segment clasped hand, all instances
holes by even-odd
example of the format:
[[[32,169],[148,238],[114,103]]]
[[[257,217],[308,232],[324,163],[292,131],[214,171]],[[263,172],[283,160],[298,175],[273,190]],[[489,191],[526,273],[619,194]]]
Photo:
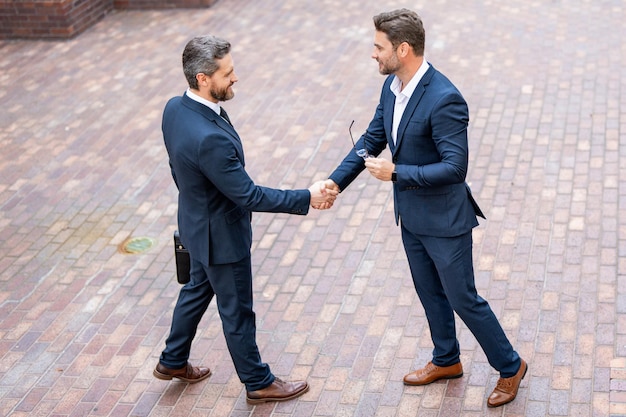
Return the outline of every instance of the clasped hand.
[[[340,191],[339,186],[333,181],[327,178],[327,180],[315,182],[309,189],[311,196],[310,204],[315,209],[325,210],[331,208]],[[390,181],[395,168],[395,164],[383,158],[369,157],[365,159],[365,166],[372,176],[382,181]]]
[[[339,189],[335,183],[331,180],[324,181],[316,181],[309,189],[311,196],[310,203],[313,208],[323,210],[331,208],[339,193]]]

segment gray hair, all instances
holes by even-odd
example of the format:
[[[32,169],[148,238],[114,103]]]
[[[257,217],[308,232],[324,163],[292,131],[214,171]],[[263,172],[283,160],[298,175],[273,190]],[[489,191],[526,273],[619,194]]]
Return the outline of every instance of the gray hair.
[[[226,40],[210,35],[201,36],[195,37],[188,42],[183,52],[182,57],[183,70],[190,88],[194,89],[198,89],[198,83],[196,77],[197,73],[203,73],[210,76],[219,69],[219,60],[223,58],[230,52],[231,44]]]
[[[400,9],[389,12],[382,13],[373,17],[376,30],[385,33],[395,49],[402,43],[406,42],[410,45],[417,56],[423,56],[425,44],[425,31],[422,20],[417,13],[407,9]]]

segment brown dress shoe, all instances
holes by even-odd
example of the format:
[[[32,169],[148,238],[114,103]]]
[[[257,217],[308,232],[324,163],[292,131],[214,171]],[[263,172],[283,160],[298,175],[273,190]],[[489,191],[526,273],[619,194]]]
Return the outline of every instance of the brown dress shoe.
[[[153,375],[157,378],[163,380],[171,380],[173,377],[188,383],[196,383],[208,378],[211,374],[210,368],[200,367],[194,367],[188,363],[185,367],[178,369],[171,369],[166,367],[159,363],[153,372]]]
[[[276,377],[275,380],[272,384],[265,388],[260,390],[252,391],[247,392],[247,403],[254,404],[275,401],[284,401],[296,398],[309,390],[308,382],[304,381],[299,381],[289,382],[283,381]]]
[[[452,379],[461,377],[463,374],[462,366],[460,362],[451,366],[443,367],[436,366],[432,362],[428,362],[428,364],[423,368],[406,375],[403,380],[405,385],[409,385],[413,386],[420,385],[426,385],[441,379]]]
[[[520,367],[517,373],[513,377],[507,378],[499,378],[496,386],[492,393],[489,397],[487,401],[488,406],[493,407],[497,407],[508,403],[512,401],[516,398],[520,384],[526,373],[528,368],[527,364],[522,358]]]

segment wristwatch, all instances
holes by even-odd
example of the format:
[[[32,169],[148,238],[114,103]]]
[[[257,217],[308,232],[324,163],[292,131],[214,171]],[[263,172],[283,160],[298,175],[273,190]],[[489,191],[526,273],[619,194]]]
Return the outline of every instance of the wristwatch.
[[[397,180],[397,172],[394,170],[391,175],[391,181],[395,183]]]

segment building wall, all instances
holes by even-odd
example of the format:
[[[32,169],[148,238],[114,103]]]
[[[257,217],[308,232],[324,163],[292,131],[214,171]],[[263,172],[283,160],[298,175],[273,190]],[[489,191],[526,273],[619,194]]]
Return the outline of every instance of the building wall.
[[[218,0],[0,0],[0,39],[64,39],[71,38],[79,34],[101,19],[108,13],[114,9],[151,9],[208,7]]]

